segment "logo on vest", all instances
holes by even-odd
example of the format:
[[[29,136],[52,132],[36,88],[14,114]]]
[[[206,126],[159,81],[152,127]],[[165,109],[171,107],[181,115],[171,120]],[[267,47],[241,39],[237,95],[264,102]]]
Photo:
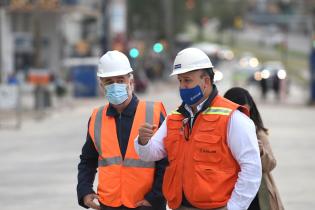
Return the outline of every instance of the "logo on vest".
[[[212,153],[217,153],[217,151],[215,150],[210,150],[206,148],[201,148],[200,147],[199,152],[203,153],[214,154]]]

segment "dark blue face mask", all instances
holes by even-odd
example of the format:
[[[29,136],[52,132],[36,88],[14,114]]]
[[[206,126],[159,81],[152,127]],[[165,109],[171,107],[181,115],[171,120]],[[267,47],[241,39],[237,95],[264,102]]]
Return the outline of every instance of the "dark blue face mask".
[[[204,95],[199,85],[198,85],[193,88],[181,88],[180,91],[180,95],[184,103],[188,105],[192,105],[196,103],[201,99],[202,99]]]

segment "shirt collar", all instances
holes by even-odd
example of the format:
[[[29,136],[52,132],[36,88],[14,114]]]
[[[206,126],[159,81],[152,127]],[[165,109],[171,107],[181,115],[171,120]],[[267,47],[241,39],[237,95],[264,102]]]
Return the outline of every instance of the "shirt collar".
[[[127,106],[122,112],[121,115],[128,116],[130,117],[134,115],[136,111],[137,106],[139,101],[136,95],[134,93],[130,102]],[[114,117],[119,115],[119,114],[115,108],[114,108],[110,103],[106,113],[107,116],[111,116]]]
[[[191,117],[195,116],[194,115],[192,110],[190,106],[186,104],[185,103],[184,107],[190,114]],[[198,105],[197,106],[196,108],[197,110],[198,113],[200,111],[207,100],[206,98],[205,100]]]

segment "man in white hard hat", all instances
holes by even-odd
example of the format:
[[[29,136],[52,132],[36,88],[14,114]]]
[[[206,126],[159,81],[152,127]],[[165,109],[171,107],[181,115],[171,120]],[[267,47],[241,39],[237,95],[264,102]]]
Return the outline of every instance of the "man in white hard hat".
[[[179,52],[175,58],[172,75],[177,75],[182,103],[180,107],[169,115],[155,134],[153,132],[155,125],[145,123],[139,130],[139,136],[135,140],[135,148],[141,159],[148,161],[156,161],[167,156],[170,164],[166,169],[163,182],[163,193],[170,208],[183,210],[200,209],[215,209],[242,210],[247,209],[258,190],[261,178],[261,164],[254,123],[249,118],[247,109],[219,96],[217,89],[213,82],[214,75],[212,63],[206,54],[197,48],[188,48]]]
[[[139,101],[133,91],[133,83],[132,70],[128,59],[123,53],[116,51],[109,51],[100,58],[97,75],[100,79],[100,85],[104,88],[105,96],[110,103],[104,106],[94,109],[89,121],[86,141],[83,147],[78,168],[78,183],[77,187],[78,199],[79,204],[85,208],[89,208],[105,210],[122,209],[128,209],[165,210],[166,206],[165,200],[162,194],[162,181],[167,160],[165,159],[155,162],[154,161],[148,162],[142,161],[135,152],[133,139],[137,136],[140,125],[144,123],[160,125],[163,122],[165,115],[164,105],[160,102]],[[98,184],[97,195],[93,189],[93,184],[95,175],[98,169]]]

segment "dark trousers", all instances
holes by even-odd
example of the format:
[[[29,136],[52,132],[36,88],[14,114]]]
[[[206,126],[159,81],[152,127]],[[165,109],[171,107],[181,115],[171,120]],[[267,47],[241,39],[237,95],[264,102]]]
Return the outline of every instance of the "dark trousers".
[[[248,209],[249,210],[260,210],[259,202],[258,198],[257,194],[251,203]]]
[[[116,207],[111,207],[101,204],[100,203],[101,209],[102,210],[156,210],[152,207],[140,206],[141,207],[133,208],[129,208],[124,206]]]

